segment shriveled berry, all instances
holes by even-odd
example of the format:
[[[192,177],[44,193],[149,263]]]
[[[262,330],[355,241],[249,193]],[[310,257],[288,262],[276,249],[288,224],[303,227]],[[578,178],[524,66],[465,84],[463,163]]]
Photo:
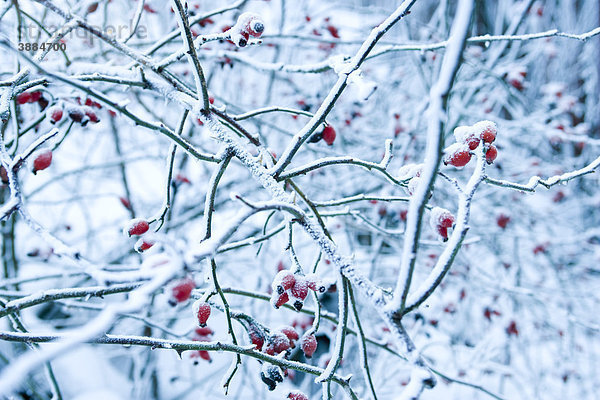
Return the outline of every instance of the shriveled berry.
[[[194,315],[196,316],[199,326],[204,327],[211,313],[211,305],[206,302],[198,300],[193,304]],[[195,283],[194,286],[195,288]],[[190,292],[191,294],[191,289]],[[188,297],[189,299],[189,294]]]
[[[487,151],[486,152],[486,161],[488,164],[492,164],[497,157],[498,153],[497,149],[494,145],[490,145]]]
[[[323,139],[327,144],[331,146],[334,142],[336,137],[336,132],[334,128],[330,125],[327,125],[323,130],[321,134],[322,134]]]
[[[192,290],[196,287],[194,280],[190,278],[185,278],[174,286],[171,292],[172,298],[176,303],[180,303],[186,301],[190,298]]]
[[[317,348],[317,342],[316,338],[314,334],[305,333],[302,337],[300,341],[301,348],[306,358],[311,358],[315,352]]]
[[[69,117],[70,118],[75,122],[79,123],[83,126],[85,126],[89,121],[89,117],[86,116],[83,110],[79,107],[71,107],[67,110]]]
[[[260,375],[262,381],[266,384],[269,391],[273,391],[276,387],[277,383],[283,382],[283,373],[280,367],[270,364],[263,364]]]
[[[145,233],[149,230],[149,225],[147,221],[138,217],[137,219],[130,220],[127,224],[125,230],[124,228],[124,233],[131,237],[135,235],[137,236],[141,235]]]
[[[308,140],[309,143],[316,143],[320,141],[323,137],[322,132],[317,132],[310,136]]]
[[[48,150],[38,154],[35,158],[33,164],[33,173],[35,174],[39,171],[43,170],[47,168],[51,165],[52,159],[52,151]]]

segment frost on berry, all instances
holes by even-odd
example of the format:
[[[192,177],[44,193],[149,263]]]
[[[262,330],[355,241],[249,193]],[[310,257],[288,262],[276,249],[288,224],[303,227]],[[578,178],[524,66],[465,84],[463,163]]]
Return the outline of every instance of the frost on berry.
[[[210,316],[211,312],[211,307],[206,301],[197,300],[192,304],[193,313],[197,320],[200,327],[206,326],[207,321]],[[192,288],[192,290],[195,286],[195,283]],[[189,298],[189,294],[187,297]],[[191,289],[190,292],[191,294]]]
[[[289,339],[291,348],[295,348],[295,344],[294,342],[298,340],[299,336],[297,332],[293,327],[289,326],[282,326],[277,329],[278,331],[282,333]]]
[[[315,335],[311,333],[306,332],[302,337],[300,341],[301,348],[306,358],[311,358],[315,352],[317,348],[317,341]]]
[[[326,288],[316,274],[311,273],[305,276],[305,279],[307,283],[308,288],[316,292],[323,293],[326,291]]]
[[[486,143],[492,143],[496,139],[497,131],[497,125],[492,121],[485,120],[476,123],[472,126],[478,136]]]
[[[61,107],[57,105],[50,107],[46,112],[46,114],[52,124],[54,124],[58,122],[62,119],[63,115],[63,111],[62,107]]]
[[[486,152],[486,161],[488,164],[492,164],[495,160],[497,157],[498,153],[497,149],[494,145],[490,145]]]
[[[480,140],[474,127],[470,126],[459,126],[455,128],[453,133],[457,143],[467,144],[470,150],[474,150],[479,146]]]
[[[196,287],[195,281],[190,278],[185,278],[177,283],[171,290],[171,298],[169,302],[173,305],[186,301],[190,298],[192,290]]]
[[[448,228],[450,228],[454,225],[455,219],[451,212],[443,208],[438,207],[434,207],[431,211],[430,218],[430,225],[441,237],[444,241],[448,239]]]
[[[269,391],[273,391],[276,387],[277,383],[283,382],[283,372],[280,367],[270,364],[266,363],[262,365],[260,376],[262,381],[266,384]]]
[[[283,270],[278,272],[274,279],[272,283],[272,288],[274,292],[281,294],[286,291],[292,288],[295,284],[296,280],[292,271],[288,270]]]
[[[323,139],[327,144],[331,146],[334,142],[336,137],[336,132],[334,128],[330,125],[327,125],[323,130],[321,134],[321,135]]]
[[[133,248],[139,253],[140,253],[144,252],[152,247],[156,242],[156,240],[151,238],[140,238],[136,243]]]
[[[292,345],[288,337],[283,332],[277,331],[273,331],[267,339],[267,344],[264,352],[270,355],[274,355],[279,354],[286,351],[292,347]]]
[[[407,180],[411,179],[415,177],[420,177],[424,164],[406,164],[399,168],[397,175],[397,180]]]
[[[444,150],[445,156],[443,162],[447,165],[449,164],[456,167],[462,167],[466,165],[470,161],[471,157],[469,150],[469,145],[462,143],[454,143],[448,147]]]
[[[308,294],[308,284],[306,280],[303,276],[297,275],[295,283],[290,292],[290,298],[293,302],[293,305],[296,310],[299,311],[301,310],[304,304],[304,300],[305,300]]]
[[[43,170],[47,168],[51,165],[52,159],[52,152],[51,150],[47,150],[39,153],[35,156],[33,163],[33,168],[32,170],[34,174],[35,174],[39,171]]]
[[[247,12],[240,15],[235,25],[228,30],[230,36],[230,40],[238,47],[245,47],[248,43],[250,36],[256,37],[260,37],[264,30],[264,23],[261,18],[256,14]]]
[[[122,233],[130,237],[136,235],[134,236],[139,236],[145,233],[149,230],[149,224],[145,219],[137,218],[131,220],[126,223]]]
[[[303,393],[299,391],[293,391],[288,394],[287,398],[293,400],[308,400],[308,396]]]
[[[85,111],[82,107],[75,105],[68,105],[65,109],[68,115],[71,120],[84,126],[89,122],[90,118],[86,115]]]
[[[101,122],[97,115],[95,111],[90,107],[87,106],[82,108],[83,112],[84,112],[85,116],[87,116],[90,122],[95,123]]]
[[[261,351],[265,342],[265,335],[262,329],[257,326],[257,325],[253,323],[251,324],[250,324],[247,330],[248,335],[252,344],[254,345],[257,350]]]

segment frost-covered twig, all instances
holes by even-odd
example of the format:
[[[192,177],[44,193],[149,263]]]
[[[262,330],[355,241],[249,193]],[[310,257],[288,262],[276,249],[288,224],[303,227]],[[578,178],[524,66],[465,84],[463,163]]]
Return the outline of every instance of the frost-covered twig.
[[[417,0],[405,0],[388,18],[379,25],[373,29],[358,51],[346,65],[343,72],[339,74],[338,80],[332,88],[315,114],[311,119],[294,137],[289,145],[285,149],[277,163],[273,168],[272,172],[274,176],[279,176],[291,162],[294,156],[303,144],[312,134],[319,124],[323,122],[346,87],[349,76],[360,67],[368,55],[385,33],[402,18],[409,13],[410,9]]]
[[[583,168],[570,172],[544,179],[538,176],[534,176],[530,178],[527,184],[519,184],[504,180],[499,180],[485,176],[484,179],[486,183],[497,186],[504,187],[527,192],[535,192],[537,187],[541,185],[548,189],[555,185],[568,182],[573,179],[596,172],[596,170],[600,165],[600,156]]]
[[[462,58],[462,53],[467,33],[470,26],[473,3],[472,0],[462,0],[459,4],[449,39],[449,44],[442,65],[437,83],[433,86],[430,92],[428,114],[427,144],[425,155],[425,162],[419,183],[409,205],[400,271],[393,299],[386,308],[392,313],[402,313],[411,284],[412,277],[416,261],[423,216],[428,199],[436,178],[442,155],[447,99]]]

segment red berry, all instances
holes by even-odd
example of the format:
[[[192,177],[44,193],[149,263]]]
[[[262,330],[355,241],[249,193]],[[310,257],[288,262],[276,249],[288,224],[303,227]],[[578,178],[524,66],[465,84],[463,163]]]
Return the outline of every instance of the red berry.
[[[43,152],[36,156],[33,163],[33,171],[34,175],[38,171],[43,170],[47,168],[51,165],[52,159],[52,150],[48,150]]]
[[[155,11],[150,5],[146,4],[143,7],[143,9],[149,13],[153,14],[156,13],[156,9]]]
[[[497,157],[498,153],[497,149],[494,145],[490,145],[489,149],[486,152],[486,161],[488,164],[492,164]]]
[[[479,146],[480,140],[475,137],[476,136],[472,136],[468,138],[467,138],[465,143],[468,145],[470,150],[474,150]]]
[[[295,285],[296,279],[294,275],[291,271],[287,270],[282,271],[278,272],[273,281],[272,286],[273,290],[280,294],[290,289]]]
[[[519,332],[515,321],[511,321],[509,325],[506,329],[506,331],[509,336],[512,335],[518,336]]]
[[[497,224],[500,228],[505,229],[507,225],[510,220],[510,217],[503,214],[500,214],[497,218]]]
[[[172,298],[176,301],[174,302],[180,303],[185,301],[189,299],[192,291],[196,286],[195,282],[190,278],[185,278],[172,288]]]
[[[485,129],[481,132],[480,137],[485,143],[492,143],[496,138],[497,132],[496,125],[492,123],[484,128]]]
[[[208,351],[204,350],[199,350],[195,353],[192,353],[191,358],[198,358],[198,357],[202,359],[210,362],[212,361],[210,355]]]
[[[47,110],[47,114],[50,118],[50,122],[54,124],[55,123],[61,120],[63,116],[63,111],[61,107],[59,106],[53,106]]]
[[[331,126],[327,125],[323,130],[321,134],[324,141],[329,145],[333,145],[334,142],[336,137],[336,133],[335,129]]]
[[[340,39],[338,38],[340,38],[338,30],[335,26],[331,25],[329,25],[325,28],[328,30],[332,37]]]
[[[248,32],[251,36],[256,37],[260,37],[264,31],[264,25],[263,21],[259,18],[254,18],[249,22],[248,27]]]
[[[266,348],[264,352],[270,355],[275,355],[285,351],[291,348],[292,346],[290,341],[286,335],[280,332],[274,332],[269,336]]]
[[[308,396],[303,393],[298,391],[292,391],[294,392],[290,392],[287,397],[292,400],[308,400]]]
[[[263,347],[265,341],[265,337],[264,334],[260,328],[259,328],[255,325],[250,325],[248,329],[248,334],[253,345],[255,345],[255,348],[260,351]]]
[[[300,342],[301,344],[301,348],[306,358],[311,358],[315,352],[317,348],[317,342],[316,338],[314,334],[307,334],[305,333],[302,337]]]
[[[299,335],[298,334],[294,328],[290,326],[283,326],[278,329],[279,331],[280,332],[286,335],[290,341],[293,348],[293,342],[299,339]]]
[[[468,150],[459,150],[453,153],[448,155],[444,160],[444,164],[449,164],[456,167],[462,167],[466,165],[471,159],[471,155]]]
[[[299,276],[296,276],[295,282],[292,288],[291,289],[291,295],[295,298],[301,300],[307,299],[306,298],[308,294],[308,285],[305,278],[303,276],[297,275]]]
[[[212,329],[209,327],[199,327],[195,329],[195,335],[201,338],[207,337],[213,334],[214,333]]]
[[[17,94],[16,100],[17,104],[21,105],[26,103],[30,103],[31,97],[31,93],[27,92],[23,92],[18,95]]]
[[[271,304],[277,309],[288,302],[289,300],[289,296],[287,292],[281,293],[283,294],[278,294],[274,292],[271,298]]]
[[[196,315],[199,325],[202,327],[206,326],[206,323],[211,313],[211,308],[209,304],[203,301],[198,301],[193,304],[194,314]],[[195,288],[195,282],[194,285]],[[190,292],[191,294],[191,289]],[[188,297],[189,299],[189,294]]]
[[[2,183],[6,184],[10,183],[9,182],[7,171],[4,167],[5,166],[0,166],[0,176]]]
[[[131,209],[131,204],[129,200],[127,198],[123,197],[119,197],[119,200],[124,207],[128,209]]]
[[[141,253],[149,249],[155,244],[155,240],[150,238],[140,238],[136,243],[134,247],[134,248],[137,252]]]
[[[448,228],[450,228],[454,225],[455,219],[453,215],[448,210],[438,207],[434,207],[431,212],[430,219],[430,225],[445,241],[448,237]]]
[[[138,236],[143,234],[146,233],[149,229],[149,225],[147,221],[142,219],[132,219],[134,220],[129,221],[126,228],[125,233],[130,237],[134,235]]]
[[[85,115],[87,116],[92,123],[98,123],[100,120],[97,115],[90,107],[86,107],[84,110]]]
[[[34,103],[39,101],[42,97],[42,92],[40,91],[35,91],[30,94],[29,103]]]

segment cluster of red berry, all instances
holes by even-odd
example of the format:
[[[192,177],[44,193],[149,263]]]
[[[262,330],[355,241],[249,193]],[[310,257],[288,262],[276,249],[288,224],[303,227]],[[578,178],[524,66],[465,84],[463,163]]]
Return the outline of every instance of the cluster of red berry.
[[[291,300],[294,307],[297,311],[301,311],[309,289],[323,293],[326,289],[315,274],[302,275],[301,273],[294,273],[289,270],[281,270],[275,277],[272,283],[272,287],[273,291],[271,299],[271,304],[277,309]]]
[[[481,121],[471,126],[458,126],[454,131],[456,142],[444,150],[445,156],[443,161],[445,165],[449,164],[456,167],[464,167],[471,159],[472,155],[471,151],[477,149],[482,141],[485,148],[485,153],[487,164],[493,163],[496,158],[498,153],[497,149],[492,143],[495,141],[497,133],[497,127],[495,123],[491,121]]]
[[[134,247],[135,250],[140,253],[145,251],[151,248],[157,241],[149,235],[145,235],[149,230],[149,223],[144,219],[138,218],[128,221],[125,228],[123,229],[123,233],[130,237],[133,236],[141,236],[135,244]]]

